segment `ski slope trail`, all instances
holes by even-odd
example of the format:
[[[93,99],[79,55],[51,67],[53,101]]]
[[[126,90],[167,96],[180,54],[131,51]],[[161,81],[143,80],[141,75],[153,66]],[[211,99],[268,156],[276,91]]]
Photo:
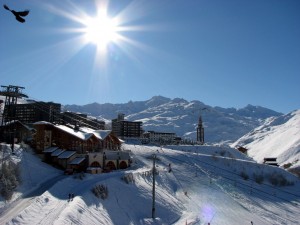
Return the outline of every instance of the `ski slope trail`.
[[[236,167],[237,164],[242,170],[245,165],[254,168],[262,166],[250,160],[230,158],[215,155],[215,150],[208,154],[203,154],[191,151],[189,152],[165,148],[158,149],[157,147],[145,147],[150,151],[146,152],[143,147],[140,151],[143,156],[154,154],[159,158],[158,165],[166,168],[170,163],[172,166],[172,171],[168,176],[173,175],[178,185],[178,197],[184,201],[185,210],[180,220],[175,224],[226,224],[230,225],[235,224],[250,224],[250,223],[266,225],[271,224],[299,224],[299,217],[294,213],[299,211],[299,194],[294,196],[287,191],[268,185],[258,184],[252,181],[242,179],[240,175],[233,171],[229,171],[229,166]],[[292,198],[296,196],[296,199]]]
[[[300,225],[300,191],[299,179],[281,169],[255,163],[246,156],[236,153],[234,149],[227,149],[211,146],[196,147],[192,146],[165,147],[134,145],[124,144],[124,149],[131,151],[132,163],[130,168],[101,174],[83,174],[68,176],[58,181],[50,188],[36,196],[30,196],[26,202],[13,205],[9,208],[10,216],[1,218],[1,224],[15,225],[24,224],[59,225],[63,224],[90,225],[180,225],[186,224],[193,225],[230,225],[251,224],[251,220],[254,225]],[[282,173],[293,185],[277,186],[271,185],[268,179],[269,174],[274,174],[279,177]],[[96,197],[92,190],[97,185],[105,185],[108,190],[107,198]],[[153,204],[153,178],[155,178],[155,219],[151,215]],[[264,180],[257,182],[253,179],[253,174],[263,175]],[[74,198],[70,200],[69,194],[74,193]],[[152,169],[155,162],[155,170]]]
[[[81,195],[88,190],[89,190],[92,185],[101,180],[104,180],[109,177],[109,178],[117,176],[117,172],[116,174],[104,174],[99,180],[99,176],[90,176],[89,179],[83,181],[80,179],[75,179],[72,177],[68,177],[65,179],[61,180],[61,176],[59,176],[57,181],[53,187],[39,196],[28,199],[23,199],[12,208],[11,208],[9,216],[0,218],[4,224],[7,220],[7,224],[37,224],[46,225],[55,224],[60,218],[60,214],[62,214],[68,207],[72,206],[73,201],[76,199],[76,196]],[[69,199],[69,193],[73,193],[75,197],[74,199]],[[40,193],[42,190],[36,190],[34,191]],[[42,185],[42,188],[45,188],[45,185]],[[62,187],[64,187],[62,191]],[[18,209],[17,211],[14,209]]]
[[[8,221],[15,217],[17,215],[22,211],[33,203],[34,203],[37,197],[35,196],[38,196],[45,192],[46,190],[50,188],[56,183],[61,180],[65,178],[65,176],[63,175],[59,175],[45,181],[42,183],[35,189],[26,194],[24,194],[24,197],[20,197],[11,203],[7,204],[2,210],[0,214],[0,224],[4,224]]]

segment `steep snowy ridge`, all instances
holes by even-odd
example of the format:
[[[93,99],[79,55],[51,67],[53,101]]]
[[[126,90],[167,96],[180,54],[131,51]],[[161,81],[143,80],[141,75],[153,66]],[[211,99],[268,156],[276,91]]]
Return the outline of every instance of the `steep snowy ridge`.
[[[100,104],[94,103],[89,105],[81,106],[70,105],[64,106],[64,110],[86,113],[89,115],[109,120],[117,117],[117,113],[124,113],[127,120],[143,122],[143,129],[147,131],[151,130],[163,132],[175,132],[178,136],[182,136],[188,138],[196,139],[196,128],[200,114],[203,120],[205,131],[205,142],[231,142],[231,143],[258,126],[260,126],[265,119],[269,117],[282,115],[283,114],[262,107],[249,105],[244,108],[239,109],[231,108],[212,107],[196,100],[190,101],[180,98],[171,99],[161,96],[155,96],[150,99],[145,101],[130,102],[122,104]]]
[[[249,156],[253,157],[257,162],[262,162],[264,157],[277,157],[277,161],[281,166],[289,164],[291,168],[295,168],[300,167],[300,110],[296,110],[288,114],[277,117],[270,118],[266,120],[264,124],[258,127],[249,133],[245,135],[231,145],[234,146],[242,146],[248,149]]]

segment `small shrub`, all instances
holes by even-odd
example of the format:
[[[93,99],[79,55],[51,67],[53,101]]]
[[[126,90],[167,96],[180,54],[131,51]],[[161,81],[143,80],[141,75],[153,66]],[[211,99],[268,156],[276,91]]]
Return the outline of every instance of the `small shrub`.
[[[283,167],[285,169],[287,169],[291,167],[292,165],[292,163],[286,163],[288,164],[284,164]]]
[[[74,179],[78,179],[83,180],[85,176],[85,173],[84,172],[76,173],[74,171],[73,177]]]
[[[232,159],[235,159],[235,156],[230,152],[228,152],[228,157]]]
[[[0,193],[4,198],[6,200],[10,200],[12,196],[13,192],[14,189],[19,185],[20,175],[19,165],[10,161],[8,162],[4,162],[2,165],[2,169],[0,172],[2,176],[1,175],[0,184]]]
[[[215,153],[214,155],[213,153],[212,158],[214,161],[218,161],[218,159]]]
[[[254,179],[256,183],[261,184],[262,184],[264,180],[264,176],[262,174],[258,175],[254,173],[253,176]]]
[[[6,200],[10,200],[13,194],[13,191],[8,189],[4,186],[1,188],[1,196]]]
[[[269,175],[269,181],[272,185],[277,186],[286,186],[293,185],[294,183],[287,180],[282,174],[272,173],[273,174]]]
[[[220,153],[221,156],[224,156],[226,152],[225,150],[222,150]]]
[[[97,198],[100,198],[104,200],[105,199],[108,197],[108,190],[107,186],[105,186],[101,184],[100,185],[96,185],[92,190],[92,191]]]
[[[82,180],[83,180],[83,179],[85,176],[84,172],[81,172],[79,176],[79,179]]]
[[[276,173],[272,173],[274,174],[269,175],[268,180],[269,178],[269,181],[272,185],[277,186],[278,184],[277,174]]]
[[[129,183],[134,183],[134,178],[132,173],[128,173],[130,174],[127,174],[120,178],[124,181],[124,182],[128,184]]]
[[[289,168],[288,170],[289,172],[294,174],[298,177],[300,178],[300,167],[296,168]]]
[[[248,180],[249,178],[248,174],[245,172],[243,170],[240,174],[240,175],[244,180]]]

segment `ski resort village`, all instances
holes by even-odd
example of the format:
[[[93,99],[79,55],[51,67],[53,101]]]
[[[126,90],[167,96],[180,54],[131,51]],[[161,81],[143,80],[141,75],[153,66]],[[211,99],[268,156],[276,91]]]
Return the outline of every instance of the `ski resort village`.
[[[241,109],[212,107],[199,101],[188,101],[179,98],[173,99],[157,96],[145,101],[120,104],[92,104],[84,106],[70,105],[29,99],[23,86],[3,85],[0,92],[1,98],[0,157],[1,161],[0,174],[0,224],[32,224],[133,225],[188,225],[198,224],[206,225],[295,225],[300,223],[300,109],[286,114],[282,114],[266,108],[249,105]]]

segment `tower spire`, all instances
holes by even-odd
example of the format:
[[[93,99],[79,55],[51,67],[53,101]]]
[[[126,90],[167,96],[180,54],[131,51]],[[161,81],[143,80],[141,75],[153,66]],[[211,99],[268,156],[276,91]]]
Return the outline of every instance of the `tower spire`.
[[[204,144],[204,130],[203,123],[201,115],[199,117],[197,129],[197,142],[201,144]]]

